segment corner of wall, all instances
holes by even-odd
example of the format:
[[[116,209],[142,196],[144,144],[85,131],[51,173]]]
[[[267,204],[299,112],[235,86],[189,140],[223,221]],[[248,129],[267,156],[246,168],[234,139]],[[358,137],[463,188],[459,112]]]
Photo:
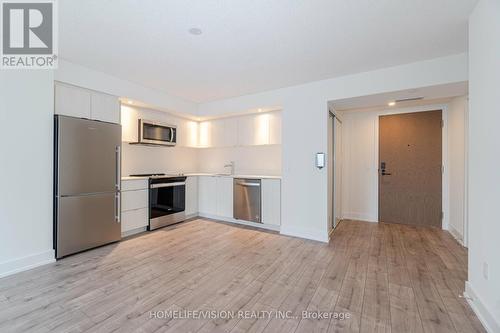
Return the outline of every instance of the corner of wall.
[[[6,262],[0,263],[0,278],[37,267],[47,264],[55,262],[55,257],[54,250],[49,250],[44,252],[30,255],[25,257],[19,258]]]
[[[497,318],[495,318],[493,314],[489,312],[487,307],[482,302],[471,285],[469,281],[466,281],[465,288],[464,296],[474,312],[485,328],[488,332],[492,333],[496,332],[500,332],[500,323]]]
[[[317,241],[327,243],[329,242],[329,235],[327,230],[322,231],[314,229],[299,227],[286,226],[282,225],[281,228],[280,234],[287,236],[289,236]]]

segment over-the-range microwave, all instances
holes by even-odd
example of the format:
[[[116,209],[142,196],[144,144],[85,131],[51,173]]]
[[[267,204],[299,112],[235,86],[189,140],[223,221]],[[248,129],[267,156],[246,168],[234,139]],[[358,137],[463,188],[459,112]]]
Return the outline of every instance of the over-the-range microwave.
[[[177,127],[173,125],[166,124],[155,121],[151,121],[143,119],[139,119],[138,143],[143,144],[161,145],[168,146],[172,146],[176,145],[177,135]]]

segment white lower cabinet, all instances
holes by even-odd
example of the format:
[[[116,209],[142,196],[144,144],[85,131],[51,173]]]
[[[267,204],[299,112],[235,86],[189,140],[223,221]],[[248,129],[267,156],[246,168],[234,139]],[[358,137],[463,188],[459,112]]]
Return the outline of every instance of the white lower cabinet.
[[[266,224],[278,226],[281,224],[281,179],[262,179],[262,200],[261,198],[262,206],[262,222]]]
[[[233,218],[233,178],[229,177],[215,176],[198,176],[198,203],[199,213],[202,215],[212,217],[216,217]]]
[[[217,215],[217,197],[216,193],[217,185],[217,177],[213,176],[198,176],[198,209],[200,214],[213,216]]]
[[[198,177],[194,176],[190,176],[186,178],[186,179],[185,208],[185,212],[188,217],[198,214]]]
[[[126,191],[122,192],[122,196],[121,201],[123,211],[134,210],[148,207],[148,192],[147,188],[142,190],[138,190]]]
[[[233,218],[233,177],[217,177],[216,182],[216,208],[216,215],[220,217]]]
[[[122,181],[121,204],[121,229],[122,235],[127,235],[136,230],[140,231],[149,225],[149,216],[148,203],[149,199],[148,186],[148,179],[139,179],[137,180],[126,180]]]
[[[122,233],[129,232],[133,230],[145,227],[148,225],[148,208],[141,208],[143,209],[138,209],[126,211],[123,211],[121,217]]]

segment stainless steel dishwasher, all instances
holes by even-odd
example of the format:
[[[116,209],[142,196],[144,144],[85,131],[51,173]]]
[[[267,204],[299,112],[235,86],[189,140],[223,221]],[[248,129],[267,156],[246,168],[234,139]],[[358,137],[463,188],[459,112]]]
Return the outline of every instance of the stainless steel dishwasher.
[[[233,181],[233,189],[234,187],[233,196],[233,214],[235,219],[254,222],[258,223],[262,223],[261,214],[261,179],[251,179],[235,178]]]

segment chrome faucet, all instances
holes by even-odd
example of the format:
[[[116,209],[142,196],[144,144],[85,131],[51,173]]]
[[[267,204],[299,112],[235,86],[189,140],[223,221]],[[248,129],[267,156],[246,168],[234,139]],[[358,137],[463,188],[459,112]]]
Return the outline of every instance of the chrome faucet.
[[[233,175],[234,175],[235,167],[235,163],[234,161],[230,161],[228,164],[224,165],[224,168],[230,167],[231,169],[231,170],[230,174]]]

